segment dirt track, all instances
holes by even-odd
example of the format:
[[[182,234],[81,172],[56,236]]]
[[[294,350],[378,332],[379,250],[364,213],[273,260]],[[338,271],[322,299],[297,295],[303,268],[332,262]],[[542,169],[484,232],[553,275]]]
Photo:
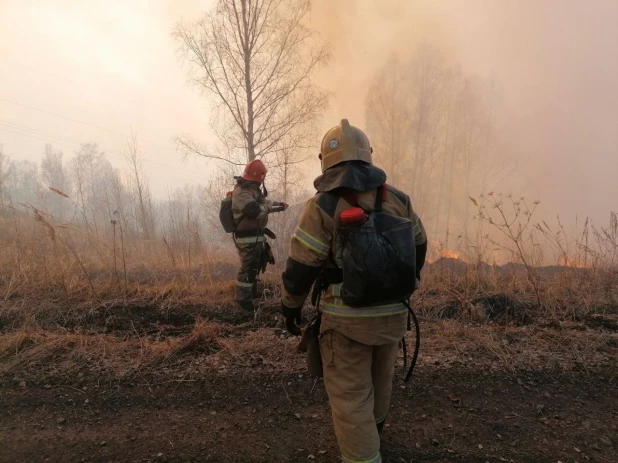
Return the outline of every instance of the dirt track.
[[[35,312],[39,328],[27,328],[24,310],[4,310],[0,372],[0,463],[29,462],[294,462],[339,462],[324,385],[306,376],[302,358],[294,349],[295,341],[280,331],[275,309],[265,312],[257,324],[233,309],[183,306],[174,311],[142,306],[119,309]],[[617,463],[618,456],[618,339],[613,326],[593,326],[586,322],[526,325],[508,322],[504,325],[424,319],[423,324],[423,349],[415,377],[405,388],[399,378],[395,384],[392,410],[383,437],[383,461],[391,463],[410,462]]]
[[[136,462],[159,461],[265,462],[338,461],[326,397],[321,382],[316,385],[305,375],[271,375],[246,371],[236,376],[211,375],[191,382],[174,381],[163,384],[137,384],[133,386],[87,385],[86,389],[63,385],[30,388],[4,384],[1,390],[0,443],[0,462]],[[386,462],[576,462],[617,462],[618,384],[615,370],[557,374],[524,372],[509,374],[425,366],[419,370],[419,376],[404,389],[400,381],[396,383],[393,406],[383,438],[383,452]]]

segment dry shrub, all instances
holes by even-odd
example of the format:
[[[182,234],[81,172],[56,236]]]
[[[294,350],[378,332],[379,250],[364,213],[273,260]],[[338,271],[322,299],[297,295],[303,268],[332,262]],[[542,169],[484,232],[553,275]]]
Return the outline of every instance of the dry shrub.
[[[230,325],[218,323],[210,321],[201,320],[197,320],[191,332],[187,335],[179,339],[174,341],[172,349],[170,351],[169,356],[190,352],[199,352],[209,354],[219,351],[222,346],[222,340],[219,338],[232,332],[234,328]]]
[[[108,222],[94,224],[86,220],[66,224],[31,205],[24,205],[24,211],[11,208],[10,214],[0,208],[0,298],[52,299],[61,297],[66,300],[83,299],[99,300],[106,296],[128,298],[148,288],[151,296],[154,288],[158,288],[160,298],[172,294],[178,299],[200,291],[203,287],[234,279],[237,268],[237,257],[231,247],[231,238],[224,243],[213,241],[197,246],[194,234],[183,233],[174,239],[143,237],[135,233],[123,232],[122,223],[111,213]]]
[[[265,365],[276,371],[296,371],[303,367],[303,358],[296,349],[298,338],[289,338],[276,334],[272,329],[260,329],[249,332],[241,337],[230,337],[218,340],[223,349],[222,353],[230,365],[249,366]]]

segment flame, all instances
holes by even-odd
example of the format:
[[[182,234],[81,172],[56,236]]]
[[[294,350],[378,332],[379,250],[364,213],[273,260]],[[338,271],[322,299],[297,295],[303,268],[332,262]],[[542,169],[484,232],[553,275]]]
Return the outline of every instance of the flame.
[[[447,258],[460,260],[464,260],[461,255],[461,254],[453,250],[446,248],[444,248],[442,243],[437,240],[430,240],[429,247],[433,250],[432,254],[434,258],[427,258],[427,262],[431,263],[435,262],[438,258]]]
[[[444,249],[440,250],[440,257],[446,258],[457,259],[461,259],[461,258],[460,254],[454,251],[447,249]]]

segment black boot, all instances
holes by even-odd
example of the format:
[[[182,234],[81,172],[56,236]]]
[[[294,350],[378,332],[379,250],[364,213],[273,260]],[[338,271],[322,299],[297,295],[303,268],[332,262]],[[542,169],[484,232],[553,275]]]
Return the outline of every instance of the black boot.
[[[252,287],[244,287],[237,285],[236,288],[236,292],[235,296],[236,302],[242,309],[251,312],[253,312],[255,308],[252,296]]]

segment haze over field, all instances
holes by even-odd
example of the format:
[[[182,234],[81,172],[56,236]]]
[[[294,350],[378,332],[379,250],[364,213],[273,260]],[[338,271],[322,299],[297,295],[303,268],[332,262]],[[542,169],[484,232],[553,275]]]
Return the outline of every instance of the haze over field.
[[[617,461],[618,443],[618,19],[618,0],[0,0],[0,462],[153,461],[333,462],[342,460],[461,462]],[[371,219],[358,235],[341,229],[341,216],[326,217],[339,189],[312,199],[322,136],[344,118],[367,134],[373,149],[373,161],[411,201],[390,189],[386,203],[403,200],[423,222],[428,242],[404,234],[418,231],[416,216],[406,207],[410,221]],[[258,209],[240,180],[231,209],[247,212],[233,225],[224,201],[245,165],[260,159],[268,166],[263,193],[276,203],[255,220],[243,220]],[[337,165],[329,174],[364,175],[366,187],[381,175],[373,168]],[[354,366],[359,384],[350,387],[349,373],[338,378],[342,364]],[[343,123],[339,142],[329,135],[327,145],[345,147],[349,139]],[[360,397],[336,397],[342,385],[362,392]],[[321,379],[315,375],[320,353],[326,364]],[[362,286],[365,298],[346,305]],[[411,311],[406,329],[402,306]],[[342,257],[341,272],[331,267]]]
[[[494,116],[502,169],[496,186],[489,180],[486,186],[543,201],[542,213],[572,218],[577,214],[605,222],[618,194],[618,78],[618,5],[614,0],[578,1],[456,1],[446,2],[391,0],[387,2],[346,0],[341,2],[313,1],[310,23],[331,44],[332,60],[317,76],[317,83],[333,93],[329,109],[325,110],[320,133],[346,116],[355,125],[366,127],[366,95],[383,66],[394,56],[405,63],[423,41],[438,51],[448,65],[492,84],[497,96]],[[13,160],[40,161],[47,141],[70,157],[80,143],[97,142],[115,167],[125,165],[120,155],[131,129],[136,132],[146,159],[145,167],[155,196],[163,197],[167,191],[189,183],[204,183],[215,166],[193,157],[183,164],[171,140],[180,133],[189,133],[206,143],[216,143],[209,130],[209,101],[186,84],[186,73],[176,56],[177,45],[169,34],[180,19],[192,21],[212,6],[213,1],[40,1],[8,0],[0,1],[0,142]],[[307,165],[306,188],[318,170],[317,161]]]

